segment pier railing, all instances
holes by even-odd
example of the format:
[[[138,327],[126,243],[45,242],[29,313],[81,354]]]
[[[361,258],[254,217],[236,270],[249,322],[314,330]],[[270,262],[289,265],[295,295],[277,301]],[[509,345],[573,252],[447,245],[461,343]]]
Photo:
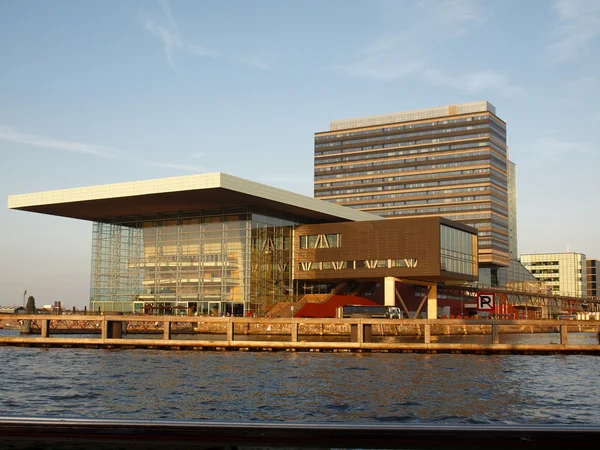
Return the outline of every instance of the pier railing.
[[[496,353],[600,353],[600,346],[597,340],[600,329],[600,321],[550,320],[505,320],[471,319],[411,320],[358,318],[348,319],[265,318],[105,315],[100,316],[23,314],[17,317],[24,324],[28,324],[30,334],[0,337],[0,345],[83,347],[104,348],[142,348],[232,350],[339,351]],[[557,343],[533,343],[521,344],[501,343],[504,334],[533,333],[556,333]],[[569,333],[591,333],[586,343],[569,343]],[[464,342],[463,335],[477,335],[486,336],[475,343]]]

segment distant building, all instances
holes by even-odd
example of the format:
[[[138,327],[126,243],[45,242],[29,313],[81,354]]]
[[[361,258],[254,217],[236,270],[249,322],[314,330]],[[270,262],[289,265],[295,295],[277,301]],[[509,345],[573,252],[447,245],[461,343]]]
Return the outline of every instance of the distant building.
[[[314,194],[316,198],[388,218],[441,216],[477,228],[479,239],[479,267],[508,267],[510,258],[509,239],[511,222],[509,216],[508,160],[506,138],[506,123],[497,116],[495,107],[487,101],[476,102],[350,119],[331,121],[329,131],[315,133],[314,150]],[[516,211],[516,195],[513,206]]]
[[[600,261],[596,259],[587,259],[587,293],[588,297],[598,297],[600,293],[600,277],[597,276],[600,275]]]
[[[537,279],[546,283],[552,294],[559,295],[577,297],[587,297],[587,274],[586,257],[583,253],[569,253],[528,254],[520,255],[520,261],[533,275]]]

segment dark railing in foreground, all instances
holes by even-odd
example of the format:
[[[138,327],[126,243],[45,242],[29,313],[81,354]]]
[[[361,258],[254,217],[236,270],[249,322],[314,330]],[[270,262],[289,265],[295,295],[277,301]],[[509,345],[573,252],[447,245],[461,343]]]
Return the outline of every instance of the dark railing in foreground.
[[[19,319],[32,327],[36,326],[41,336],[30,336],[0,337],[0,345],[61,346],[107,348],[143,348],[232,350],[345,351],[364,351],[494,353],[579,353],[600,354],[600,344],[569,344],[569,332],[576,331],[600,332],[600,321],[548,320],[494,320],[482,319],[470,320],[448,319],[437,320],[357,319],[317,319],[291,318],[279,319],[222,317],[218,318],[171,316],[142,316],[108,315],[90,317],[83,315],[20,315]],[[500,336],[505,332],[515,333],[524,328],[526,333],[536,330],[556,333],[560,336],[558,344],[510,344],[500,343]],[[99,337],[54,337],[52,325],[58,323],[93,323],[99,333]],[[487,343],[470,344],[457,342],[436,342],[432,337],[432,331],[436,334],[461,334],[457,330],[466,332],[476,326],[475,334],[490,335]],[[373,342],[374,330],[379,332],[385,328],[393,330],[413,330],[420,342]],[[181,339],[173,330],[193,330],[195,325],[197,331],[202,326],[211,329],[208,340],[205,333],[201,338]],[[134,337],[140,323],[147,332],[149,326],[157,337]],[[336,331],[329,332],[327,342],[311,340],[311,335],[324,335],[326,329]],[[264,340],[243,338],[250,334],[271,336]]]
[[[331,423],[245,422],[205,422],[146,420],[98,420],[76,419],[0,418],[0,435],[3,448],[18,449],[44,448],[49,449],[158,449],[181,448],[228,449],[249,447],[272,448],[294,447],[307,448],[382,448],[408,449],[469,448],[573,448],[588,445],[592,448],[600,441],[600,426],[548,425],[485,425],[463,424],[450,425]]]

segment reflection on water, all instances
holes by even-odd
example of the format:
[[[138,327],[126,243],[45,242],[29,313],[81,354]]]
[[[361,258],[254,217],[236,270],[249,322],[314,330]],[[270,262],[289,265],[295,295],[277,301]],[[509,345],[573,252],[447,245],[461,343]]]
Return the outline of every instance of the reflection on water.
[[[448,423],[559,423],[600,424],[600,400],[597,394],[597,375],[600,370],[600,359],[592,356],[465,355],[288,353],[208,352],[198,351],[48,349],[0,347],[1,377],[0,416],[42,416],[108,418],[241,420]],[[464,339],[489,338],[470,336]]]

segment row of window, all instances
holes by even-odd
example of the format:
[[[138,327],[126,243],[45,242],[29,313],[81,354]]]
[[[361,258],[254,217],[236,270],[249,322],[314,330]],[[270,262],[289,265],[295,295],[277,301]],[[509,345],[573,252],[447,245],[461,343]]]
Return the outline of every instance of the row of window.
[[[417,267],[419,261],[415,258],[405,258],[403,259],[391,259],[369,260],[341,261],[309,262],[300,262],[298,266],[298,271],[331,270],[354,269],[398,268],[412,268]]]
[[[403,158],[405,159],[390,158],[380,161],[343,165],[324,167],[319,167],[315,168],[315,173],[337,171],[380,166],[392,165],[409,164],[417,162],[447,160],[454,160],[460,158],[466,158],[476,156],[488,156],[493,159],[497,159],[498,163],[505,169],[507,163],[501,159],[492,151],[488,149],[484,149],[470,152],[450,153],[445,153],[414,158]]]
[[[429,187],[450,186],[463,184],[490,183],[490,177],[481,177],[479,178],[470,178],[454,180],[435,181],[424,183],[416,183],[380,186],[346,189],[339,189],[328,191],[321,191],[316,193],[316,196],[347,195],[356,193],[389,191],[394,190],[404,190]],[[400,193],[388,195],[399,195],[403,196],[416,195],[422,195],[417,192],[437,192],[435,191],[412,191],[416,193],[411,192],[403,194]]]
[[[442,173],[430,173],[414,175],[407,175],[386,177],[370,178],[365,178],[354,180],[348,180],[320,183],[314,183],[315,190],[322,188],[332,187],[353,186],[366,184],[370,185],[381,183],[388,183],[398,181],[404,182],[414,180],[431,178],[431,179],[452,177],[457,176],[465,176],[495,172],[495,170],[488,167],[483,168],[458,170],[441,172]],[[392,186],[393,190],[397,188]],[[384,190],[387,186],[383,186]]]
[[[427,136],[439,134],[456,133],[456,132],[469,131],[479,129],[486,129],[490,128],[488,124],[466,126],[449,128],[407,133],[395,134],[386,136],[382,136],[370,138],[353,139],[342,141],[336,141],[327,143],[315,144],[315,149],[354,144],[358,144],[370,142],[380,142],[388,140],[406,139],[407,138],[421,136]]]
[[[472,122],[476,122],[490,119],[492,116],[485,115],[473,117],[430,122],[418,123],[373,129],[352,132],[340,133],[333,135],[316,136],[314,140],[339,139],[347,137],[372,134],[377,133],[396,131],[400,130],[415,129],[450,124]]]
[[[362,152],[358,154],[343,156],[343,155],[325,158],[319,157],[315,158],[315,166],[318,167],[327,164],[338,162],[360,161],[363,160],[401,156],[426,153],[436,153],[446,151],[492,146],[490,142],[485,140],[477,142],[469,142],[465,144],[459,144],[439,146],[432,146],[391,151],[390,150],[373,152]],[[385,144],[384,148],[392,147],[395,144]]]
[[[342,238],[341,234],[322,234],[320,235],[306,235],[300,236],[300,248],[303,249],[326,248],[337,248],[341,247],[342,243]]]
[[[481,186],[479,187],[460,188],[450,189],[431,190],[419,191],[373,195],[369,195],[331,199],[328,201],[337,202],[365,201],[370,200],[388,199],[408,197],[443,195],[452,195],[467,192],[475,192],[490,191],[490,186]],[[421,200],[415,200],[415,202],[425,202]]]
[[[376,170],[353,172],[338,174],[321,175],[315,176],[315,180],[338,178],[344,178],[358,176],[368,176],[391,173],[397,173],[419,171],[428,171],[447,168],[466,166],[488,165],[490,162],[489,158],[485,159],[470,161],[465,161],[436,164],[430,164],[397,168],[384,169]]]
[[[482,139],[489,139],[493,136],[488,132],[484,133],[480,133],[455,136],[446,136],[441,138],[423,139],[410,141],[389,143],[386,148],[386,144],[377,144],[369,146],[353,147],[323,151],[319,151],[315,152],[315,157],[335,154],[361,152],[366,150],[387,148],[408,147],[419,145],[433,144],[458,141]]]

